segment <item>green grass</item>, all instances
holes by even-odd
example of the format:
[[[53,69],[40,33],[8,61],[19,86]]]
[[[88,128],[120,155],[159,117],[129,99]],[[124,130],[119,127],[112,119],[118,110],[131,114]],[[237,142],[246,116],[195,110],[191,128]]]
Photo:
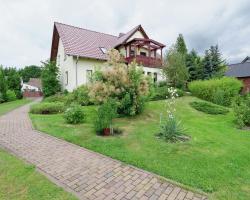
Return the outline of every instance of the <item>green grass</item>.
[[[26,104],[30,102],[30,100],[26,99],[20,99],[22,100],[17,100],[13,101],[0,104],[0,115],[2,115],[14,109]]]
[[[35,167],[26,164],[22,161],[9,154],[2,150],[0,150],[0,199],[3,200],[46,200],[50,199],[51,200],[77,200],[71,194],[67,193],[61,188],[58,187],[52,183],[46,178],[42,175],[35,171]]]
[[[193,97],[184,97],[177,100],[177,115],[187,130],[187,134],[192,137],[190,141],[183,143],[177,143],[171,144],[156,138],[155,135],[159,129],[159,119],[160,113],[164,112],[165,106],[165,101],[156,101],[148,103],[144,113],[136,117],[130,118],[120,118],[115,120],[115,125],[125,130],[122,136],[106,137],[97,136],[94,132],[92,122],[96,112],[96,107],[92,106],[84,107],[87,119],[85,123],[80,125],[67,125],[61,115],[31,115],[33,123],[38,130],[45,132],[56,137],[62,138],[68,141],[106,155],[155,173],[173,180],[203,191],[208,192],[211,199],[232,199],[230,200],[250,199],[250,131],[237,130],[233,122],[234,117],[231,112],[225,115],[211,115],[200,112],[192,108],[188,103],[199,100]]]

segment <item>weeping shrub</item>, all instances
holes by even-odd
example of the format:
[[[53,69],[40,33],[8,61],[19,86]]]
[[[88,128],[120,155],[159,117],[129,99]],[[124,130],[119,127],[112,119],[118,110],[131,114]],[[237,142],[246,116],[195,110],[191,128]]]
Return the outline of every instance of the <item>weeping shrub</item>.
[[[230,106],[234,97],[238,95],[243,85],[241,81],[231,77],[222,77],[224,78],[216,79],[194,81],[190,83],[189,83],[188,87],[191,92],[193,95],[205,100],[222,105],[226,106]]]

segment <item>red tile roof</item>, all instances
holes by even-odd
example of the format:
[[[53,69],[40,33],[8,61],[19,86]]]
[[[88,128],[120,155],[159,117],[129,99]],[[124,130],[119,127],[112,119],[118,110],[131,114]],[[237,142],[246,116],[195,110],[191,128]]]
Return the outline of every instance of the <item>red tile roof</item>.
[[[62,41],[66,54],[75,56],[91,58],[103,60],[107,60],[107,55],[102,52],[101,47],[103,47],[108,50],[112,48],[116,47],[123,43],[135,32],[140,28],[142,30],[146,37],[148,37],[140,25],[137,26],[125,34],[119,37],[108,34],[98,32],[89,30],[60,23],[55,22],[55,28],[58,34]],[[54,50],[53,43],[54,41],[52,41],[52,51]],[[51,61],[55,55],[55,54],[51,55]],[[54,35],[52,39],[54,40]],[[58,41],[57,44],[58,46]]]

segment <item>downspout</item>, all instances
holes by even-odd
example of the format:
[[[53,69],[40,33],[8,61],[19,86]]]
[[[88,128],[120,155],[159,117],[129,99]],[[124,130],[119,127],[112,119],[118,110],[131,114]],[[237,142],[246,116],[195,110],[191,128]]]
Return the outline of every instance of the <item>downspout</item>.
[[[76,59],[76,75],[75,73],[76,77],[76,89],[78,86],[78,64],[79,56],[77,56]]]

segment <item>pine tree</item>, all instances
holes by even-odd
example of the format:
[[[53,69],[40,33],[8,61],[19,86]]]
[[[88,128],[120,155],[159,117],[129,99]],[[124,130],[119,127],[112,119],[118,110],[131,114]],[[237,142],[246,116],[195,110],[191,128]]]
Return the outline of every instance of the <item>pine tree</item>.
[[[200,58],[194,49],[189,53],[187,54],[186,59],[186,66],[188,70],[189,74],[189,81],[198,80],[196,79],[201,79],[203,78],[202,74],[201,65],[201,60]]]
[[[204,58],[202,62],[202,63],[204,70],[204,79],[210,79],[212,77],[213,69],[212,63],[211,60],[211,55],[208,49],[207,51],[206,49]]]
[[[218,45],[214,46],[211,46],[209,51],[210,51],[211,60],[212,70],[212,76],[215,77],[219,77],[223,76],[225,71],[226,65],[225,61],[222,58],[222,56],[219,50]]]
[[[175,47],[178,53],[179,52],[181,54],[186,55],[188,51],[185,43],[184,38],[182,34],[179,34],[177,38],[177,40],[175,46]]]

